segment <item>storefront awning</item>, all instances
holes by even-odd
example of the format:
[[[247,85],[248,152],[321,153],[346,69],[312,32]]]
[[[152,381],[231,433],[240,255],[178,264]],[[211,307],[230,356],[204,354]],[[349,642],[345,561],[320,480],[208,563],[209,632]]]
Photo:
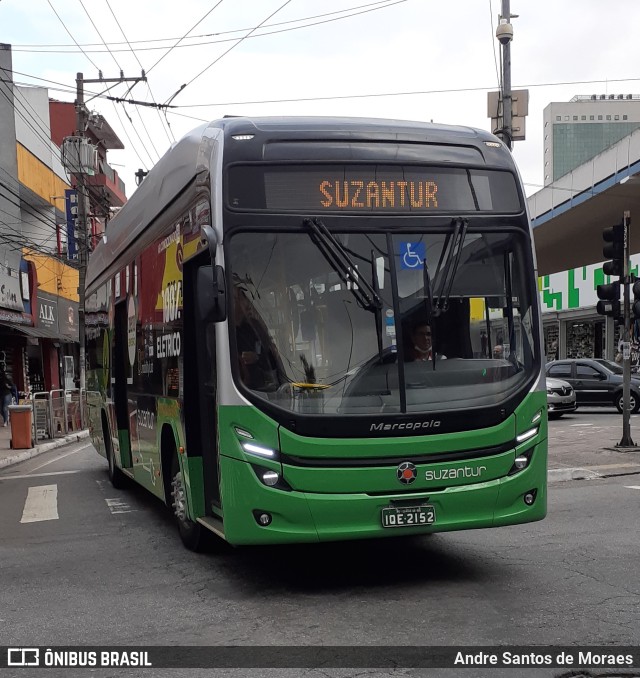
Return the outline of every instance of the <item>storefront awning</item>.
[[[60,339],[58,335],[55,331],[44,328],[37,328],[30,326],[12,323],[0,323],[0,329],[7,328],[24,334],[30,336],[38,338],[44,338],[58,340]]]

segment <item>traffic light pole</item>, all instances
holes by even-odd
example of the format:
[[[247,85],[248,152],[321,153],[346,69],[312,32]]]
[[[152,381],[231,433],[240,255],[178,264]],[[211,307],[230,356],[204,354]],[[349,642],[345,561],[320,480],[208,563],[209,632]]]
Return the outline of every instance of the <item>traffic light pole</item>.
[[[634,447],[634,443],[631,438],[630,427],[630,391],[631,369],[631,339],[630,276],[629,263],[630,249],[629,245],[630,241],[630,212],[625,210],[623,219],[624,235],[623,284],[623,312],[624,322],[623,345],[623,435],[618,447]]]
[[[630,432],[631,360],[631,318],[630,285],[632,281],[629,264],[630,250],[630,211],[625,211],[622,221],[603,230],[603,256],[612,260],[604,262],[602,269],[604,276],[619,278],[611,282],[597,285],[597,295],[600,300],[596,308],[598,314],[613,318],[615,322],[622,325],[623,389],[622,398],[623,432],[622,438],[617,447],[634,447]],[[634,285],[634,318],[640,317],[640,290],[637,281]],[[620,304],[620,286],[623,292],[623,305],[621,311]]]

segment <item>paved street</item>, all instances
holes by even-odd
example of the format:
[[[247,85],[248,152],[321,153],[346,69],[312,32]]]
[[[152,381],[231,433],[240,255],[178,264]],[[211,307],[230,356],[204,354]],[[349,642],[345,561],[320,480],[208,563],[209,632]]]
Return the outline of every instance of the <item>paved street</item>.
[[[547,520],[520,527],[440,534],[429,538],[386,540],[333,545],[234,549],[222,545],[201,556],[184,550],[165,507],[135,486],[119,492],[109,485],[104,462],[84,439],[0,471],[0,559],[3,585],[0,621],[4,645],[174,644],[183,645],[437,645],[548,644],[619,645],[640,643],[637,524],[640,513],[640,474],[551,483]],[[594,415],[577,414],[551,423],[552,443],[584,438],[588,427],[594,436],[613,434],[622,418],[602,412]],[[508,675],[503,671],[468,670],[464,676]],[[561,672],[541,669],[517,675],[546,676]],[[147,669],[139,675],[183,675]],[[353,675],[353,671],[333,671],[330,675]],[[456,676],[455,672],[444,671],[428,675]],[[266,670],[243,675],[274,675]],[[401,675],[427,674],[406,669]],[[131,671],[106,675],[138,675]],[[278,670],[277,675],[301,675]]]

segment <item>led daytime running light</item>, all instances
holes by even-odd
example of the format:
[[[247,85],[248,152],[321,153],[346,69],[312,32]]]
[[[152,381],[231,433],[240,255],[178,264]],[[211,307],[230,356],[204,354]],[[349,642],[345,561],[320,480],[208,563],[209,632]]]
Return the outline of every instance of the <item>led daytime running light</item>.
[[[539,429],[538,427],[534,427],[516,437],[516,443],[520,444],[532,438],[537,434]]]
[[[250,443],[242,443],[242,446],[246,452],[263,457],[271,458],[275,458],[276,454],[274,450]]]

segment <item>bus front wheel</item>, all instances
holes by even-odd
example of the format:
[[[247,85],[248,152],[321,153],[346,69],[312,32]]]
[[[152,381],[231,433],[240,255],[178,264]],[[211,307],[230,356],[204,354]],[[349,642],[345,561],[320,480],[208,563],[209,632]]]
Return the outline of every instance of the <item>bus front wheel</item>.
[[[205,530],[203,526],[190,520],[187,513],[186,491],[184,482],[177,455],[174,455],[172,463],[171,482],[172,507],[177,520],[180,536],[184,545],[189,549],[197,552],[202,550],[204,546],[205,536]]]
[[[108,465],[108,475],[113,487],[116,489],[123,489],[125,486],[126,478],[122,471],[116,465],[111,443],[110,439],[105,434],[104,438]]]

